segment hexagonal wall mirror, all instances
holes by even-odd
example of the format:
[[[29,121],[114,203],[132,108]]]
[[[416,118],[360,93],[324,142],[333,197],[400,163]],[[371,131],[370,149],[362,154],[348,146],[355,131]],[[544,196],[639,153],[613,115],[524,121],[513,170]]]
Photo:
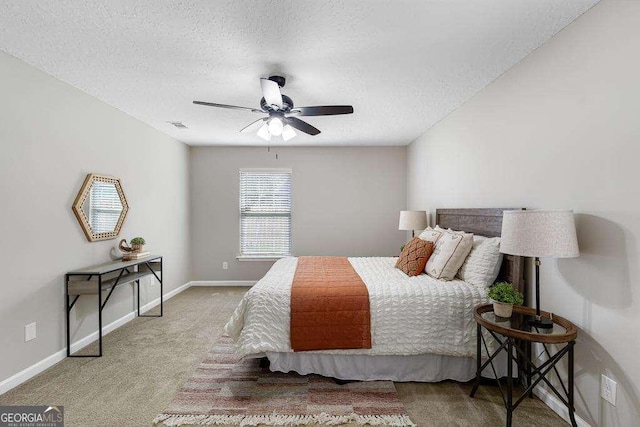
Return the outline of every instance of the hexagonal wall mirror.
[[[72,208],[88,240],[93,241],[112,239],[118,236],[127,214],[129,208],[119,178],[91,173],[86,178],[77,196]]]

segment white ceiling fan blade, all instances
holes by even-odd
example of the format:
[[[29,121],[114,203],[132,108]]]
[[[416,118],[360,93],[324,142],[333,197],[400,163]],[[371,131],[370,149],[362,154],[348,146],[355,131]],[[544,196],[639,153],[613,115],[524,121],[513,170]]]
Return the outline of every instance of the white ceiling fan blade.
[[[283,108],[283,102],[282,97],[278,83],[275,82],[266,78],[261,78],[260,80],[262,92],[265,100],[268,105],[274,105],[281,109]]]
[[[268,120],[268,116],[267,118],[262,118],[255,121],[250,124],[241,130],[239,131],[242,133],[256,132],[262,125],[264,122]]]

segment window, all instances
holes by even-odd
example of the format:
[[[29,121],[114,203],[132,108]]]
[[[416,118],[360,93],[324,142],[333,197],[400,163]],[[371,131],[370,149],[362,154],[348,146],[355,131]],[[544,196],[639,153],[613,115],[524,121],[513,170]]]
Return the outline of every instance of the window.
[[[291,169],[240,169],[240,248],[241,256],[250,258],[287,256],[291,254]]]

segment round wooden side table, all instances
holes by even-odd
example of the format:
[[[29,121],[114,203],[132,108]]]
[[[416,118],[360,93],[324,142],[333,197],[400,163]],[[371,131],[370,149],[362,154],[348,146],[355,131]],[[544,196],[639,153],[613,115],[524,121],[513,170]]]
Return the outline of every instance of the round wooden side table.
[[[470,396],[474,396],[480,384],[483,370],[490,366],[496,379],[507,412],[506,423],[507,427],[511,427],[513,411],[528,396],[533,397],[533,389],[543,381],[548,387],[567,407],[572,425],[576,427],[574,400],[574,350],[577,328],[568,320],[541,310],[541,315],[553,321],[553,329],[538,329],[530,324],[536,312],[533,308],[514,306],[512,318],[502,318],[494,314],[492,304],[477,306],[474,311],[474,317],[477,324],[477,369],[476,380]],[[503,392],[493,361],[502,351],[506,351],[508,361],[507,372],[507,391]],[[525,390],[514,402],[513,361],[518,368],[518,376],[523,373]],[[540,343],[548,359],[537,366],[531,359],[532,343]],[[568,375],[567,384],[562,380],[556,365],[566,355],[568,359]],[[564,395],[547,378],[551,371],[555,373]],[[483,327],[497,343],[492,349],[483,334]],[[549,347],[551,343],[562,347],[553,353]],[[482,362],[482,350],[483,346],[486,352],[487,360]]]

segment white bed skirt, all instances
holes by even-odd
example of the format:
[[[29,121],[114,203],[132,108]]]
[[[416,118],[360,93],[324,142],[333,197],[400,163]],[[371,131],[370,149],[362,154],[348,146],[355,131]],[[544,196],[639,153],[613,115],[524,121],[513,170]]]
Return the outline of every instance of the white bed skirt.
[[[382,356],[358,355],[344,355],[313,353],[266,352],[266,357],[270,360],[270,371],[285,372],[293,371],[303,375],[314,374],[345,380],[371,381],[376,380],[390,380],[398,382],[437,382],[447,380],[466,382],[476,378],[476,359],[468,357],[459,357],[428,354],[405,356],[398,355]],[[506,357],[498,357],[494,363],[497,368],[498,377],[506,377]],[[488,366],[483,373],[483,377],[494,378],[493,371]]]

